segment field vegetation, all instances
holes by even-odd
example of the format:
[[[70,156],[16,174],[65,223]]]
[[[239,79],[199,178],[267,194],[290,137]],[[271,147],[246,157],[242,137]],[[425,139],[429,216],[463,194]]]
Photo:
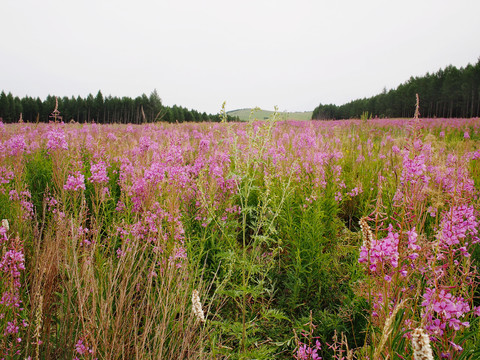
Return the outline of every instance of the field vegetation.
[[[478,270],[479,257],[480,123],[479,119],[439,119],[320,121],[281,121],[276,114],[266,121],[132,125],[66,124],[61,122],[0,124],[0,219],[5,219],[0,228],[0,359],[241,359],[479,359],[480,349]]]
[[[262,120],[266,120],[271,118],[274,114],[278,120],[300,120],[304,121],[312,119],[312,111],[296,112],[286,112],[288,111],[280,112],[273,111],[258,109],[260,108],[248,108],[244,109],[241,109],[229,111],[226,114],[234,118],[237,118],[241,121],[247,121],[257,119]]]

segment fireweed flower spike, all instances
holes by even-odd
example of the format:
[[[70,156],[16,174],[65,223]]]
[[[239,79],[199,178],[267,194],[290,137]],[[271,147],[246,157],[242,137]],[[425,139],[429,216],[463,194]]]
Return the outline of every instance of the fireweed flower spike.
[[[86,189],[85,184],[85,179],[84,175],[78,172],[77,171],[75,175],[68,175],[68,177],[65,186],[64,184],[64,189],[67,190],[77,191],[80,190],[84,190]]]
[[[197,290],[193,290],[192,295],[192,299],[193,311],[198,320],[199,320],[204,323],[205,322],[205,318],[200,300],[199,294]]]
[[[421,328],[417,328],[412,331],[412,347],[414,351],[413,358],[415,360],[434,360],[433,355],[428,334]]]

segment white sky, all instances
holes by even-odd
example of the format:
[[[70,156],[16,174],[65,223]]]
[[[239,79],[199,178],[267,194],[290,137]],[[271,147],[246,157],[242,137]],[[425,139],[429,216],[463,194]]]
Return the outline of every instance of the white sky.
[[[137,97],[156,88],[165,105],[176,105],[217,114],[223,102],[227,101],[227,110],[257,106],[269,110],[278,104],[279,110],[310,111],[320,103],[334,103],[339,105],[354,99],[375,95],[385,88],[394,88],[412,76],[420,76],[451,64],[460,67],[475,63],[480,56],[480,0],[290,0],[151,0],[0,0],[0,89],[21,97],[26,95],[43,98],[49,94],[60,96],[95,95],[100,88],[104,95]]]

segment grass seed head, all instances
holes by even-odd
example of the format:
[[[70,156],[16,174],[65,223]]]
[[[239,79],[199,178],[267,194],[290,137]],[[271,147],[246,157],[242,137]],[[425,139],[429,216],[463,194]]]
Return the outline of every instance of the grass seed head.
[[[205,322],[205,318],[204,314],[200,300],[199,294],[197,290],[193,290],[192,295],[192,299],[193,311],[198,320],[202,321],[200,322]]]
[[[365,217],[362,217],[359,222],[359,224],[361,228],[363,239],[363,245],[366,249],[370,250],[372,246],[373,238],[373,234],[369,226]]]
[[[433,355],[428,334],[426,333],[424,329],[420,328],[416,328],[412,333],[412,347],[414,352],[413,357],[414,360],[434,360]]]
[[[7,231],[9,231],[9,223],[7,219],[2,219],[2,222],[1,223],[3,228]]]

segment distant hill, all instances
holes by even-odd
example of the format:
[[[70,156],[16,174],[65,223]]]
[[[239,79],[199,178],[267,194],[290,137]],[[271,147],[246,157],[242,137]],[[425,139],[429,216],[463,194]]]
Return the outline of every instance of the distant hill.
[[[242,121],[246,121],[251,118],[253,119],[262,120],[270,118],[274,112],[266,110],[256,110],[252,112],[253,109],[249,108],[241,109],[229,111],[228,110],[227,115],[234,117],[238,117]],[[278,119],[285,120],[310,120],[312,116],[312,111],[307,111],[305,112],[278,112]]]

